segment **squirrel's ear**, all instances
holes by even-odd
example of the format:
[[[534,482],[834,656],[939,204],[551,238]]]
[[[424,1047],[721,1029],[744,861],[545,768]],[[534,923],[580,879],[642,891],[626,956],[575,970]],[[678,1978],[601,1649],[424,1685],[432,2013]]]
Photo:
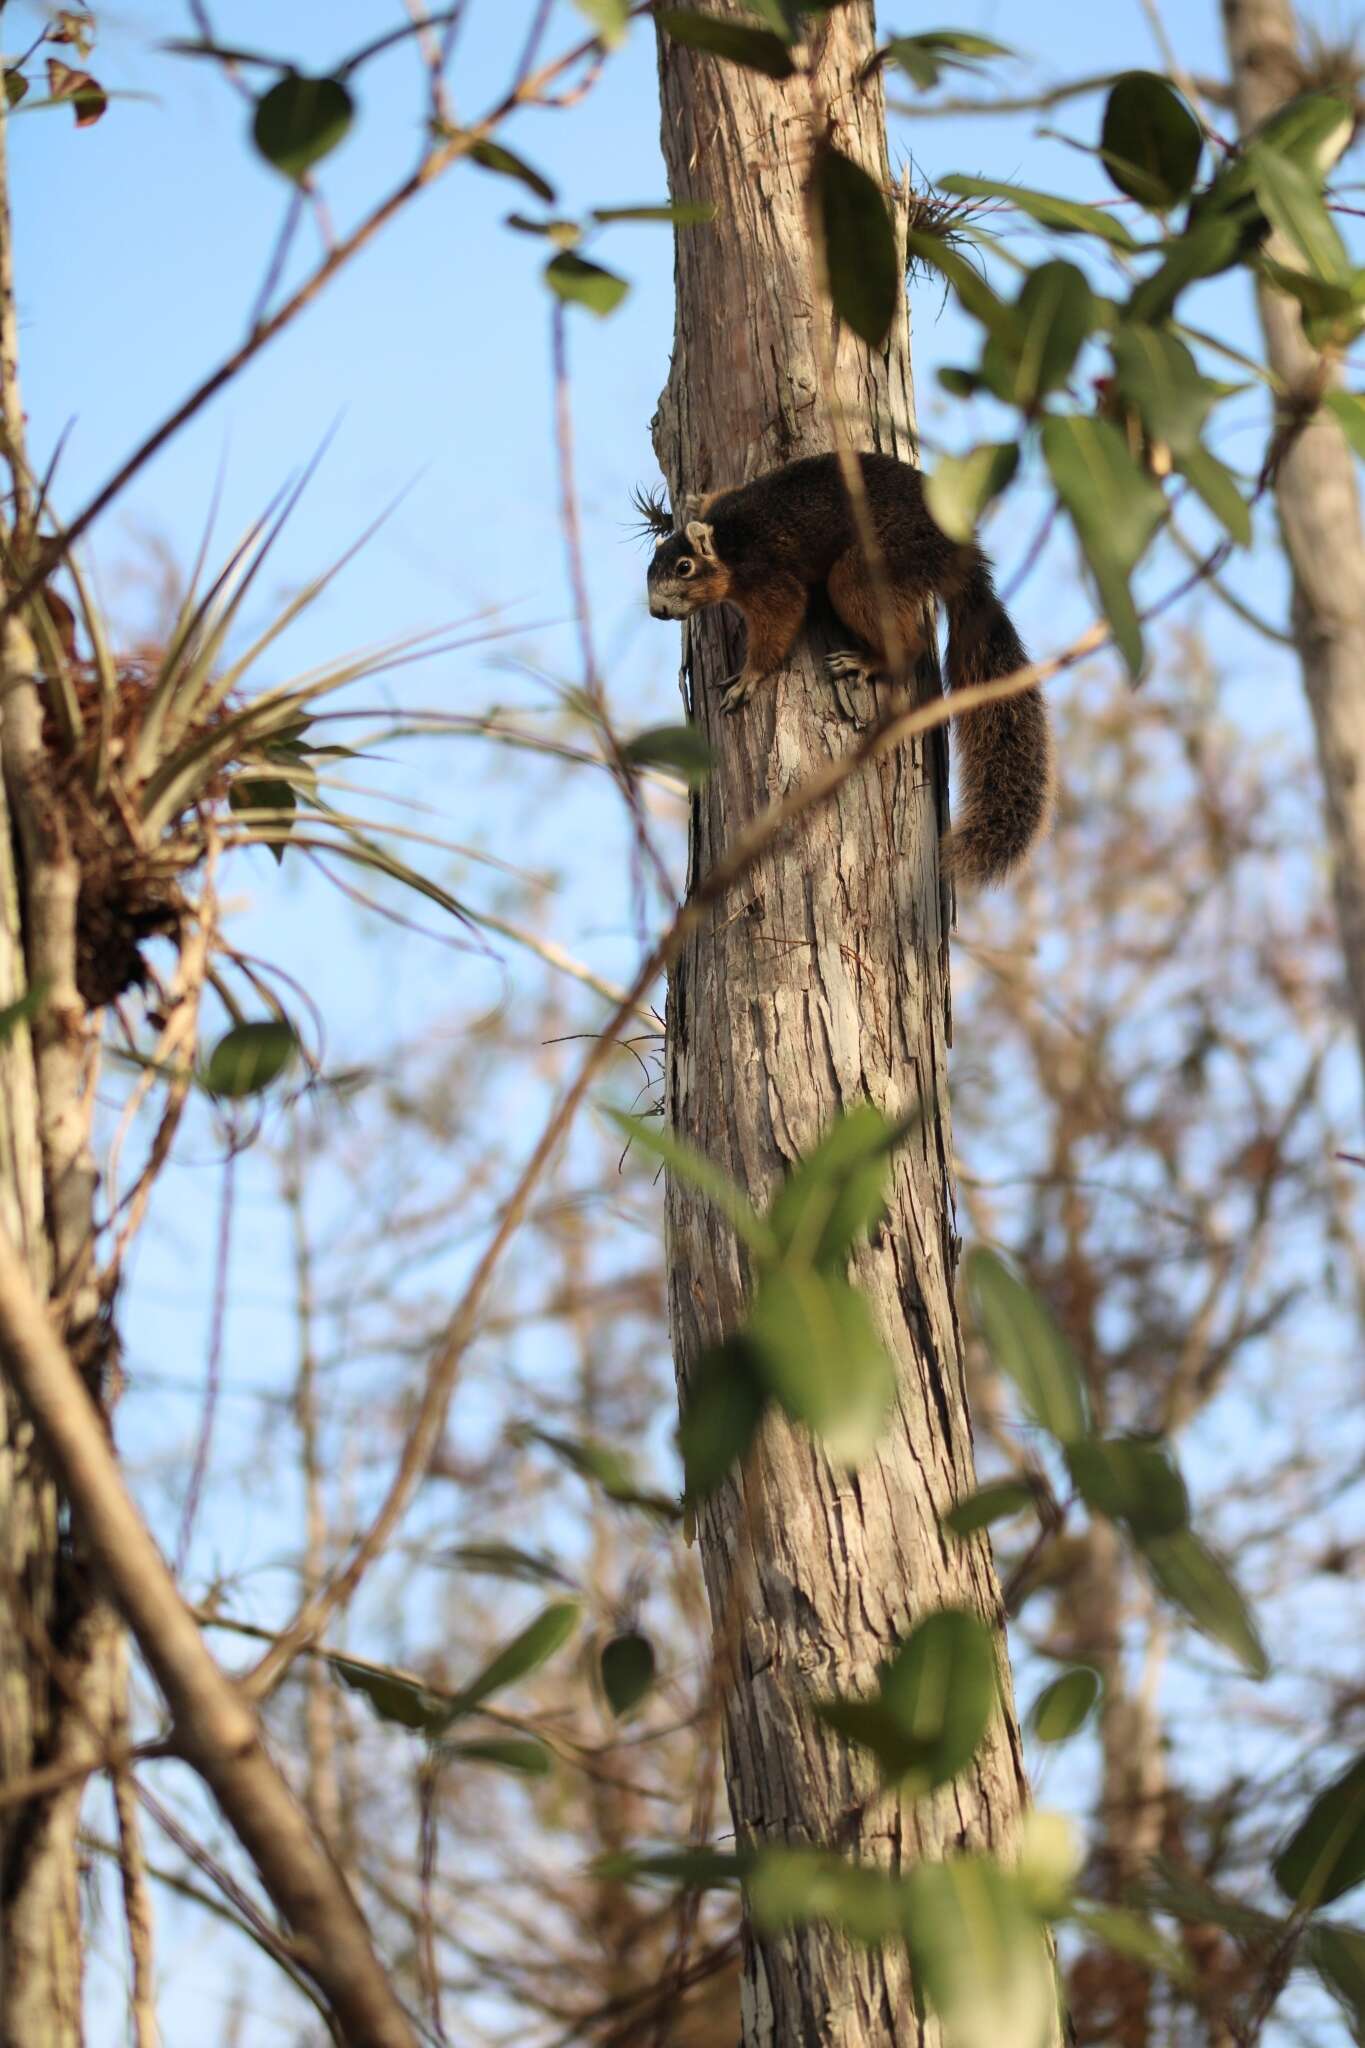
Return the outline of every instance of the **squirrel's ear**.
[[[695,519],[689,521],[685,528],[686,537],[700,558],[714,563],[717,559],[714,541],[714,529],[711,524]]]

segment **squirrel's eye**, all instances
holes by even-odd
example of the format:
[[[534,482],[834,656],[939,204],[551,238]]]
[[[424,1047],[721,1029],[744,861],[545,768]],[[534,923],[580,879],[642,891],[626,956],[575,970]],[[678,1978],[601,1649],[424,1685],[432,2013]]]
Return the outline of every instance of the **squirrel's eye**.
[[[695,563],[691,558],[683,557],[678,560],[676,567],[679,574],[684,577],[691,577],[695,572]]]

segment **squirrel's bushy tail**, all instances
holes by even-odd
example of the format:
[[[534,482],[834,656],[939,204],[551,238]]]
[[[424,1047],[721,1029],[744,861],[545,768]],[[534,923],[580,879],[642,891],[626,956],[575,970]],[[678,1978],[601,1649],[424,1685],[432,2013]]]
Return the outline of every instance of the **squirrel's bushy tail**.
[[[945,860],[954,879],[979,887],[1000,880],[1025,858],[1046,824],[1051,803],[1052,767],[1048,720],[1040,690],[1035,687],[965,713],[953,720],[953,750],[957,782],[956,819],[944,842]],[[950,690],[1009,676],[1027,665],[1028,657],[995,590],[985,558],[973,547],[965,577],[947,599],[949,632],[946,665]]]

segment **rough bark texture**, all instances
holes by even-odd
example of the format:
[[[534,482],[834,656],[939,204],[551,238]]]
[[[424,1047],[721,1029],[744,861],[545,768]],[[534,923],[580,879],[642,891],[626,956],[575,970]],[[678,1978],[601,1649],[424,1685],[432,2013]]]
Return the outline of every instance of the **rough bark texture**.
[[[1334,417],[1319,410],[1287,450],[1276,480],[1276,504],[1292,578],[1292,626],[1314,724],[1322,775],[1335,898],[1356,1032],[1365,1058],[1365,691],[1365,551],[1354,458]],[[1239,127],[1243,133],[1304,88],[1297,22],[1290,0],[1221,0]],[[1256,291],[1268,362],[1291,401],[1299,394],[1313,400],[1334,380],[1334,373],[1305,338],[1297,302],[1261,283]]]
[[[941,749],[910,746],[851,781],[831,804],[802,820],[705,921],[671,977],[668,1012],[668,1113],[672,1126],[761,1199],[842,1108],[868,1098],[895,1117],[919,1104],[924,1121],[898,1158],[890,1220],[855,1265],[900,1372],[900,1399],[879,1449],[856,1473],[833,1468],[808,1435],[772,1422],[739,1482],[725,1486],[699,1519],[714,1626],[734,1669],[726,1704],[726,1766],[740,1841],[832,1844],[892,1868],[977,1845],[1007,1851],[1027,1795],[1010,1701],[974,1764],[955,1784],[916,1804],[867,1799],[870,1775],[810,1712],[813,1696],[870,1687],[879,1661],[928,1609],[963,1602],[998,1620],[999,1594],[986,1543],[946,1541],[938,1515],[975,1482],[952,1283],[956,1256],[946,1094],[948,1003],[945,910],[936,857],[944,797]],[[854,0],[812,32],[812,74],[781,83],[661,41],[663,143],[673,196],[715,201],[715,227],[678,236],[676,346],[654,440],[673,497],[737,483],[834,443],[833,403],[854,446],[915,458],[907,312],[876,353],[837,325],[814,291],[803,193],[813,138],[825,132],[889,188],[881,81],[861,76],[874,48],[872,7]],[[684,648],[695,717],[715,751],[715,770],[693,806],[689,882],[694,885],[747,819],[849,748],[879,707],[871,688],[834,688],[807,648],[733,720],[717,715],[715,686],[740,666],[740,633],[726,616],[693,621]],[[929,2044],[938,2030],[917,2018],[900,1952],[866,1953],[819,1927],[749,1944],[744,1973],[745,2044]],[[714,1208],[674,1181],[668,1195],[671,1320],[681,1381],[701,1350],[743,1317],[747,1266]]]

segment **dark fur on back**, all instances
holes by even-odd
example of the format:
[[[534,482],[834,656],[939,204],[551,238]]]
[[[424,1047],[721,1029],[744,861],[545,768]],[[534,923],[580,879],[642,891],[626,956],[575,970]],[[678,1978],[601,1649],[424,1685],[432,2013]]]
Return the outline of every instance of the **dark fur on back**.
[[[660,541],[648,573],[652,609],[660,616],[682,617],[708,604],[729,600],[745,614],[749,630],[746,688],[782,663],[800,626],[806,595],[823,585],[838,616],[885,668],[881,598],[865,567],[838,457],[831,454],[798,460],[743,486],[704,498],[680,531]],[[936,596],[948,613],[947,679],[950,690],[1002,678],[1026,665],[1027,656],[993,586],[988,563],[975,543],[959,544],[943,534],[927,511],[919,469],[885,455],[866,453],[859,458],[867,501],[884,556],[901,637],[911,653],[922,639],[921,608]],[[961,786],[958,821],[944,848],[955,877],[977,885],[999,880],[1024,858],[1047,821],[1051,784],[1050,744],[1041,693],[1032,689],[954,719],[955,753]]]

